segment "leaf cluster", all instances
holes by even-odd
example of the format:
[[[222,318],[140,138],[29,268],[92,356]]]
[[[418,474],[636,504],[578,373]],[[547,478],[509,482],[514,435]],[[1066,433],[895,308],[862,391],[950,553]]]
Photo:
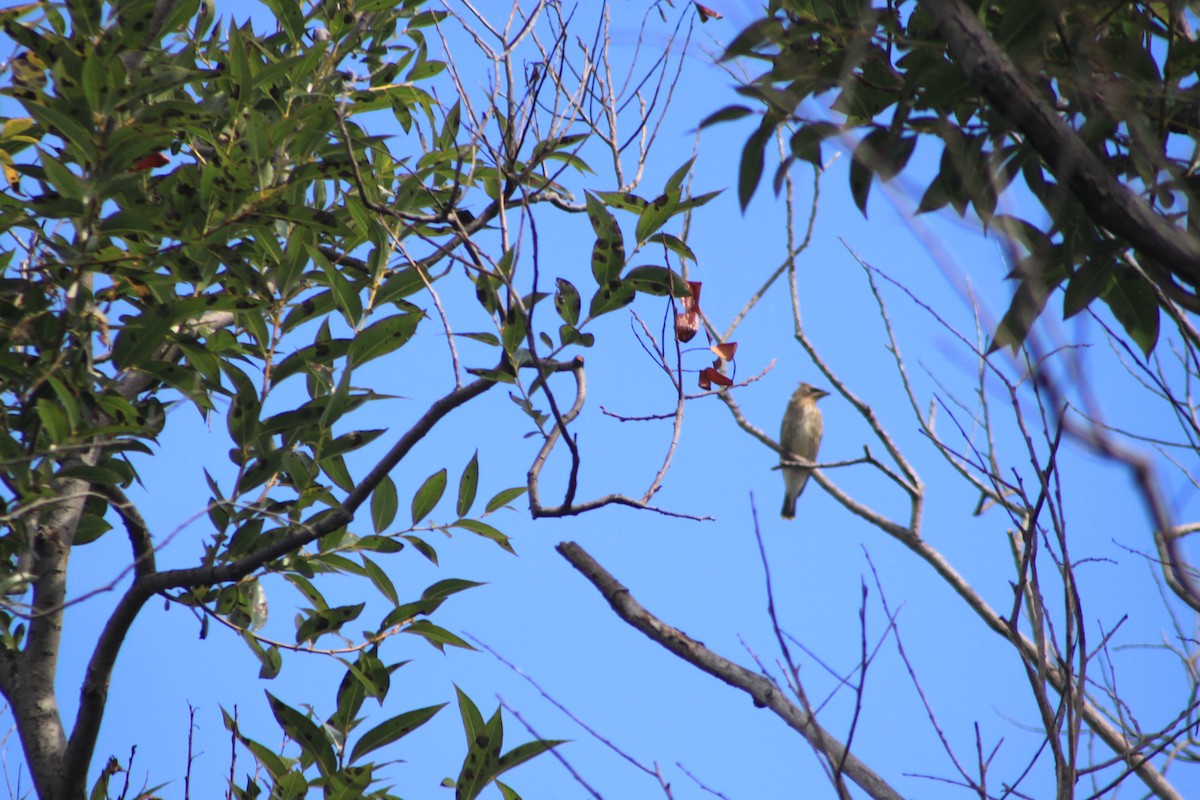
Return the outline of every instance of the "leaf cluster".
[[[709,116],[707,124],[758,114],[761,122],[745,143],[738,192],[744,208],[763,177],[765,144],[782,129],[790,149],[775,175],[776,190],[791,165],[799,160],[823,168],[823,144],[832,137],[845,137],[852,152],[849,177],[853,200],[865,215],[873,180],[890,180],[905,170],[920,141],[940,152],[932,179],[927,177],[917,212],[951,208],[960,216],[972,213],[985,227],[1002,233],[1011,248],[1011,274],[1018,288],[991,346],[1019,346],[1055,290],[1061,287],[1062,314],[1068,318],[1100,299],[1147,355],[1158,340],[1161,296],[1192,299],[1198,279],[1193,264],[1159,262],[1097,219],[1096,207],[1104,198],[1079,193],[1063,173],[1072,166],[1027,135],[1030,123],[1005,112],[1007,95],[1026,93],[1068,125],[1071,133],[1150,213],[1194,237],[1200,231],[1194,198],[1196,162],[1193,140],[1200,125],[1200,95],[1196,92],[1200,47],[1179,5],[1013,2],[889,3],[885,8],[852,0],[772,0],[766,17],[747,27],[729,46],[724,56],[763,63],[764,69],[738,91],[758,106],[732,105]],[[940,31],[948,9],[975,17],[1021,79],[1022,86],[970,78],[963,61],[978,54],[953,51]],[[1001,213],[1002,206],[1025,205],[1012,198],[1031,198],[1046,219]],[[811,112],[818,106],[828,107],[839,122]]]
[[[268,695],[276,720],[303,755],[292,760],[250,739],[227,714],[226,723],[262,768],[272,796],[301,796],[313,785],[342,797],[386,796],[369,755],[424,723],[439,707],[406,711],[356,737],[364,697],[383,701],[396,668],[382,656],[384,639],[405,632],[438,647],[470,645],[430,619],[445,600],[478,584],[449,577],[406,597],[389,567],[412,553],[439,562],[431,533],[469,532],[512,552],[510,537],[485,519],[524,495],[524,485],[498,491],[479,510],[480,457],[472,456],[451,492],[441,464],[420,486],[404,487],[389,472],[444,414],[498,383],[521,384],[521,371],[536,367],[541,382],[563,350],[595,344],[594,320],[645,295],[683,297],[688,285],[669,265],[630,263],[645,245],[693,262],[696,254],[667,226],[714,196],[687,194],[688,161],[648,200],[630,191],[571,191],[566,181],[594,174],[582,154],[596,127],[575,133],[557,116],[543,130],[520,105],[494,107],[493,129],[483,132],[464,103],[437,100],[447,66],[432,56],[425,32],[448,17],[422,0],[265,1],[279,23],[265,34],[250,23],[222,22],[202,0],[127,0],[117,3],[28,4],[0,11],[0,28],[19,48],[0,90],[23,109],[0,126],[0,418],[0,588],[12,599],[29,592],[53,612],[34,616],[22,602],[0,604],[0,690],[11,700],[19,727],[40,724],[34,696],[17,696],[16,665],[36,625],[59,625],[68,598],[51,577],[65,573],[70,552],[122,528],[131,541],[133,584],[123,598],[122,630],[153,594],[194,610],[205,635],[213,622],[236,630],[261,663],[260,678],[278,676],[287,650],[325,651],[347,666],[334,714],[321,722]],[[188,568],[160,570],[154,550],[164,538],[130,500],[166,442],[167,423],[188,407],[228,441],[228,464],[203,468],[209,494],[202,551]],[[452,344],[456,385],[361,475],[358,458],[389,442],[388,429],[360,422],[367,410],[393,398],[370,387],[370,370],[387,358],[397,391],[425,388],[426,376],[404,368],[407,349],[436,312],[449,340],[469,338],[486,357],[467,370],[481,379],[465,386]],[[574,275],[540,276],[517,239],[492,234],[537,206],[588,215],[593,291]],[[474,796],[505,770],[552,745],[541,743],[500,756],[499,716],[485,723],[461,696],[475,768],[459,777],[460,796]],[[70,767],[48,762],[34,782],[67,780],[81,790],[104,708],[104,691],[86,692],[85,724],[71,734]],[[300,599],[289,640],[270,616],[267,593],[284,583]],[[87,680],[106,684],[123,634],[97,644]],[[375,603],[338,601],[329,590],[328,576],[346,576],[366,586]],[[495,332],[456,334],[458,321],[483,316]],[[513,397],[540,426],[548,420],[521,390]],[[633,213],[631,254],[615,212]],[[549,297],[558,319],[534,318],[537,305]],[[264,789],[251,779],[236,794],[253,798]],[[401,497],[408,494],[410,514],[400,522]],[[59,561],[30,559],[51,548]],[[88,564],[84,549],[70,563]]]

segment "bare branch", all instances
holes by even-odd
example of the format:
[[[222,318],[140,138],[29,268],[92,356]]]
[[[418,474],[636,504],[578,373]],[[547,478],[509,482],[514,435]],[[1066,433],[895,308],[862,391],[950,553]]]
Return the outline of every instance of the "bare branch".
[[[578,545],[572,542],[562,542],[555,549],[596,587],[621,619],[685,661],[726,683],[749,694],[757,707],[769,708],[787,724],[799,733],[816,749],[834,762],[844,763],[845,774],[869,796],[878,800],[901,800],[902,796],[856,756],[848,752],[842,744],[825,730],[804,710],[788,701],[771,681],[726,659],[657,618],[637,602],[630,592]]]

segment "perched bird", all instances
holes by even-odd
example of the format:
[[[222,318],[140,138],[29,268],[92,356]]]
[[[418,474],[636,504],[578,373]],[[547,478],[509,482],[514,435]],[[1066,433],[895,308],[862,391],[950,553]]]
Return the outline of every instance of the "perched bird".
[[[790,399],[782,421],[780,444],[783,451],[781,460],[788,461],[794,456],[815,463],[823,432],[823,418],[815,403],[820,399],[827,396],[828,392],[802,382]],[[794,519],[796,502],[808,479],[811,469],[797,466],[782,466],[785,483],[785,496],[781,514],[784,519]]]

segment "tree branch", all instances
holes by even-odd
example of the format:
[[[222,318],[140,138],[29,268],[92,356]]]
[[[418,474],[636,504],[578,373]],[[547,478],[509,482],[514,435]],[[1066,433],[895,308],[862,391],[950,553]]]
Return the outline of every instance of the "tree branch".
[[[1132,191],[1115,179],[1069,125],[1026,82],[1015,65],[990,36],[975,14],[961,0],[921,0],[920,5],[929,15],[973,86],[1016,128],[1020,130],[1046,162],[1057,179],[1070,188],[1093,221],[1128,241],[1132,246],[1192,286],[1200,286],[1200,243],[1150,210]]]
[[[578,545],[572,542],[562,542],[556,548],[561,555],[595,585],[621,619],[687,662],[751,696],[756,706],[769,708],[830,761],[842,765],[842,772],[875,800],[900,800],[903,796],[819,725],[814,717],[789,701],[775,684],[766,678],[726,659],[677,629],[668,625],[649,612],[634,599],[630,592]]]
[[[116,606],[96,644],[81,688],[79,709],[62,764],[63,774],[71,777],[70,790],[63,796],[83,796],[87,767],[91,760],[106,702],[108,688],[116,658],[130,627],[147,600],[166,589],[209,586],[238,580],[272,561],[348,524],[379,483],[438,422],[450,412],[496,385],[492,380],[482,378],[458,388],[433,403],[426,412],[356,486],[338,507],[320,512],[272,542],[232,562],[222,565],[172,570],[138,576]]]

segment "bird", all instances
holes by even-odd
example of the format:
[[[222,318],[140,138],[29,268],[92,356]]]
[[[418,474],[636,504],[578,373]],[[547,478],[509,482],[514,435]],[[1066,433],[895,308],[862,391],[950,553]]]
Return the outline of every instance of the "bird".
[[[823,432],[823,418],[815,402],[828,395],[827,391],[802,382],[789,400],[782,422],[780,441],[782,461],[789,461],[796,457],[811,462],[816,460]],[[796,501],[803,490],[811,472],[811,468],[783,465],[782,469],[785,483],[785,493],[781,516],[785,519],[794,519]]]

